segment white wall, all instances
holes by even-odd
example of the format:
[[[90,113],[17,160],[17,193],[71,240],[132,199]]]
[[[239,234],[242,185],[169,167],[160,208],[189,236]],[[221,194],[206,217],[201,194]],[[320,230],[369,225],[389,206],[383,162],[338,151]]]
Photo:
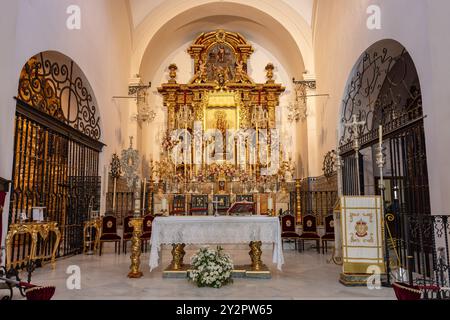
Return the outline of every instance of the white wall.
[[[0,8],[2,15],[0,22],[0,31],[2,46],[0,57],[1,70],[0,77],[0,93],[2,116],[0,120],[0,138],[3,152],[0,158],[0,176],[10,179],[12,171],[15,103],[12,98],[17,95],[18,80],[22,67],[30,57],[42,51],[53,50],[58,51],[72,58],[80,67],[88,79],[97,100],[101,118],[102,141],[106,146],[100,160],[100,174],[102,174],[104,166],[109,163],[111,154],[121,143],[121,111],[112,100],[112,95],[127,95],[131,49],[131,39],[126,2],[121,0],[112,1],[108,0],[43,0],[35,1],[20,0],[16,1],[1,1]],[[68,16],[66,10],[69,5],[79,5],[81,9],[81,30],[70,30],[65,27]],[[6,205],[3,223],[5,234],[8,205]]]
[[[447,16],[450,9],[450,2],[443,0],[386,0],[382,1],[362,0],[318,0],[314,34],[315,58],[318,92],[331,94],[330,100],[324,113],[317,117],[318,127],[323,128],[323,136],[318,141],[318,153],[323,154],[337,146],[336,128],[340,117],[340,107],[349,75],[360,54],[377,41],[387,38],[397,40],[409,51],[415,63],[421,83],[424,111],[427,116],[425,120],[425,127],[432,211],[435,214],[450,213],[448,190],[450,190],[450,175],[446,170],[445,164],[449,161],[450,134],[448,127],[450,112],[447,105],[450,100],[450,91],[447,86],[450,69],[448,61],[448,54],[450,47],[450,21]],[[366,26],[367,17],[366,8],[372,4],[378,4],[382,10],[382,29],[371,31]]]

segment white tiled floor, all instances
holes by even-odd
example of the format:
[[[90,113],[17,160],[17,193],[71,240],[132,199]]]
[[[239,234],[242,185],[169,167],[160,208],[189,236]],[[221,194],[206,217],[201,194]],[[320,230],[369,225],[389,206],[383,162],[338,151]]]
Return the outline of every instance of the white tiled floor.
[[[286,245],[284,250],[285,264],[281,273],[271,262],[271,247],[263,247],[263,260],[272,270],[272,279],[235,279],[233,283],[220,289],[204,288],[198,288],[184,279],[162,279],[162,271],[170,262],[170,248],[165,246],[162,256],[162,262],[156,270],[150,272],[148,267],[149,253],[143,254],[141,258],[141,266],[144,276],[139,279],[127,279],[130,264],[129,249],[127,255],[115,255],[112,243],[104,246],[104,253],[101,257],[97,256],[78,255],[73,257],[58,260],[55,270],[51,269],[49,264],[33,272],[32,283],[40,285],[53,285],[57,287],[54,299],[207,299],[395,299],[393,289],[383,288],[379,290],[370,290],[365,287],[346,287],[338,282],[341,267],[327,262],[329,255],[318,255],[314,249],[310,249],[303,253],[297,252]],[[67,290],[66,282],[69,275],[66,272],[69,265],[76,265],[80,267],[81,273],[81,290]],[[232,257],[235,264],[249,264],[248,247],[243,246],[224,246],[226,250]],[[196,251],[197,247],[187,246],[185,262]],[[16,291],[15,298],[20,296]]]

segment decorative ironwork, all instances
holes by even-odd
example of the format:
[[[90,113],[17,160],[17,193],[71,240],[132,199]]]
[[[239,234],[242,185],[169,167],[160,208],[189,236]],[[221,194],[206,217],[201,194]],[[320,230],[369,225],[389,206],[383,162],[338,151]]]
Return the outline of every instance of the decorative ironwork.
[[[426,285],[424,294],[426,298],[449,299],[449,291],[438,290],[450,286],[450,255],[449,248],[450,226],[450,217],[446,215],[427,216],[425,215],[416,215],[394,212],[389,212],[386,217],[388,234],[389,253],[386,264],[391,266],[392,274],[392,281],[400,281],[407,282],[418,285]],[[400,272],[405,269],[407,272]]]
[[[18,98],[30,106],[35,108],[72,127],[86,135],[94,139],[99,140],[101,136],[100,121],[100,117],[98,116],[93,95],[89,86],[84,83],[85,80],[81,70],[73,61],[66,57],[61,55],[56,56],[53,53],[45,52],[37,55],[30,59],[22,70],[19,82],[19,91]],[[55,61],[63,59],[65,62]]]
[[[323,167],[322,169],[326,178],[330,178],[331,177],[336,173],[337,169],[336,164],[337,166],[337,152],[334,150],[330,150],[325,156],[323,162]]]
[[[127,182],[128,189],[133,189],[137,185],[139,181],[139,177],[137,173],[139,166],[139,160],[140,158],[138,150],[134,149],[132,143],[133,137],[130,137],[130,145],[128,149],[122,150],[121,159],[121,165],[124,172],[124,176]]]
[[[110,174],[113,179],[116,179],[120,177],[121,173],[121,163],[119,158],[115,152],[112,156],[112,159],[110,165]]]
[[[57,257],[81,253],[83,246],[83,223],[87,218],[89,210],[98,210],[100,206],[100,179],[98,175],[99,154],[104,145],[96,139],[100,138],[99,120],[89,87],[83,84],[81,72],[72,60],[67,65],[50,61],[57,58],[56,53],[46,53],[35,56],[27,63],[21,74],[16,109],[14,151],[9,225],[31,220],[32,207],[46,207],[47,220],[56,222],[61,232],[61,242],[57,253]],[[12,241],[11,263],[24,260],[32,249],[32,240],[29,234],[18,234]],[[49,256],[51,246],[57,239],[53,235],[47,239],[47,243],[38,240],[37,249],[43,251],[44,258]],[[66,59],[59,57],[59,61]],[[21,264],[20,268],[27,267]]]
[[[389,50],[383,47],[380,51],[376,45],[366,51],[361,57],[355,67],[343,102],[342,117],[341,121],[343,133],[340,139],[340,146],[341,152],[348,152],[351,148],[351,144],[354,139],[355,132],[351,126],[344,126],[354,120],[354,116],[366,123],[359,132],[363,144],[368,143],[374,138],[379,125],[382,124],[387,134],[396,130],[409,123],[422,117],[422,106],[420,84],[415,66],[410,54],[398,44]]]

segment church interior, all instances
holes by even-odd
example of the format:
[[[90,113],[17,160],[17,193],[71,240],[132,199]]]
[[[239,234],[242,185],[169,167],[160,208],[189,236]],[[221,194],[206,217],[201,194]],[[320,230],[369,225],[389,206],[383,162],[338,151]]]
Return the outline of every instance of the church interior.
[[[447,87],[450,65],[446,54],[450,49],[449,1],[443,0],[18,0],[1,2],[1,18],[0,133],[2,152],[0,159],[0,300],[157,300],[188,299],[391,300],[450,299],[449,203],[450,176],[445,168],[449,158],[450,91]]]

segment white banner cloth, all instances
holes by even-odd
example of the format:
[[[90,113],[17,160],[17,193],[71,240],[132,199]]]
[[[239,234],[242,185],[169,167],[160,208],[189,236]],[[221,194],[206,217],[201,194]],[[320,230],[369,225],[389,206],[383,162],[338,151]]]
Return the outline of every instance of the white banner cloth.
[[[199,216],[173,216],[171,217],[156,217],[153,222],[152,228],[150,260],[149,264],[151,271],[158,266],[159,254],[162,244],[240,244],[249,243],[252,241],[260,241],[263,243],[273,243],[273,261],[280,271],[284,260],[281,242],[281,227],[278,217],[269,217],[259,216],[243,217],[221,216],[220,217],[210,216],[201,217]]]

